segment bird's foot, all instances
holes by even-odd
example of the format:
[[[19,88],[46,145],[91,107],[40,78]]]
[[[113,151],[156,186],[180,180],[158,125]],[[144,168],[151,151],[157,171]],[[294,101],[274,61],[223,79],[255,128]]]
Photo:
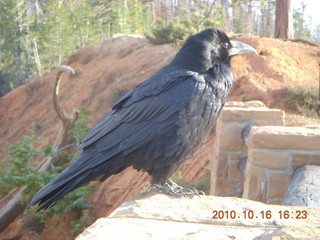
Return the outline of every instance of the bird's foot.
[[[154,189],[156,192],[165,193],[175,197],[180,197],[193,196],[197,195],[198,196],[205,195],[205,193],[204,192],[193,187],[189,188],[185,188],[178,185],[170,179],[168,179],[168,181],[163,185],[154,184],[149,187],[148,192],[150,189]]]

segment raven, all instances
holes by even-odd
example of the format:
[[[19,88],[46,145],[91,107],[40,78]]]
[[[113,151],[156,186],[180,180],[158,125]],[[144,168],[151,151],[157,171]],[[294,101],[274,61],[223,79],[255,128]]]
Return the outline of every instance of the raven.
[[[91,129],[84,138],[79,146],[82,151],[78,157],[59,175],[39,191],[33,198],[26,208],[36,204],[40,205],[38,211],[52,206],[65,195],[92,180],[99,179],[103,181],[112,175],[120,172],[130,166],[138,170],[144,170],[152,176],[152,183],[163,189],[171,195],[179,196],[184,195],[181,187],[173,183],[169,178],[186,159],[190,158],[203,141],[213,126],[226,100],[227,95],[233,84],[233,77],[230,64],[230,57],[241,54],[247,54],[256,52],[253,48],[238,41],[231,41],[223,31],[217,29],[209,28],[189,37],[170,63],[162,68],[156,73],[133,89],[121,96],[114,102],[111,113],[106,116]]]

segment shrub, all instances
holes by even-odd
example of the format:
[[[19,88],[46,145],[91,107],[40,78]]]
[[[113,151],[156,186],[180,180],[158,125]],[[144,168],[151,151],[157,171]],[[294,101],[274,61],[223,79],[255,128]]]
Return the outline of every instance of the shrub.
[[[29,135],[23,136],[23,140],[19,141],[15,144],[8,143],[7,148],[3,150],[9,157],[0,164],[0,197],[5,195],[12,189],[17,187],[26,186],[26,188],[22,194],[22,202],[26,204],[37,191],[48,183],[67,167],[68,163],[62,166],[57,167],[51,164],[50,171],[38,172],[34,167],[32,160],[36,157],[45,157],[52,153],[52,146],[47,146],[43,149],[36,148],[41,140],[40,136],[37,139],[34,135],[34,130],[28,130]],[[90,184],[79,188],[66,195],[64,198],[51,208],[45,211],[40,212],[37,214],[40,218],[40,222],[44,223],[53,215],[60,215],[68,211],[75,211],[81,214],[92,206],[87,203],[85,198],[90,194],[93,183]],[[87,109],[81,108],[79,118],[76,123],[74,128],[69,133],[71,141],[78,143],[83,137],[88,130],[87,125],[88,121],[87,117],[90,113]],[[78,229],[85,224],[83,220],[74,226]],[[31,224],[27,221],[26,225],[29,227],[35,222],[34,218],[30,217]],[[26,215],[34,214],[32,210],[25,210]],[[65,153],[70,155],[73,159],[74,155],[68,153]],[[35,220],[39,223],[39,218]]]
[[[79,144],[84,137],[86,133],[87,133],[89,129],[87,126],[89,122],[88,117],[92,113],[87,108],[83,107],[81,107],[80,110],[79,117],[76,122],[74,128],[72,129],[68,132],[69,138],[68,140],[75,143],[75,144],[79,145]]]
[[[303,87],[299,86],[300,87],[291,87],[286,90],[285,95],[286,100],[289,105],[296,111],[301,114],[305,115],[309,117],[319,117],[320,115],[320,101],[318,97],[318,88],[311,86],[307,86]]]
[[[27,185],[26,193],[32,193],[35,189],[39,189],[42,185],[41,183],[49,177],[45,173],[35,174],[36,172],[32,167],[31,159],[40,156],[44,157],[50,153],[51,149],[50,145],[43,149],[39,149],[35,148],[38,144],[41,139],[40,137],[35,139],[34,134],[34,130],[28,130],[30,135],[23,136],[23,140],[20,141],[16,144],[7,143],[7,148],[3,151],[10,157],[0,164],[0,196],[4,196],[13,188],[22,186]]]
[[[154,28],[151,31],[151,35],[146,34],[147,40],[148,38],[150,42],[154,44],[163,44],[172,43],[177,41],[186,39],[189,35],[193,34],[194,30],[192,22],[190,19],[182,20],[178,19],[180,18],[175,18],[173,22],[171,22],[167,23],[166,21],[162,19],[157,21]]]

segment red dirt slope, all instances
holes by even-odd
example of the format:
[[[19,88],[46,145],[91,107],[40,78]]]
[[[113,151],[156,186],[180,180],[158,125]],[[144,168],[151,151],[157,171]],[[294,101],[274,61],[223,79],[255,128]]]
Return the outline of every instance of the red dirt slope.
[[[74,108],[87,107],[92,111],[91,126],[111,110],[111,104],[120,93],[133,87],[151,75],[162,66],[168,63],[179,47],[173,45],[153,46],[146,39],[118,38],[88,46],[78,51],[67,59],[64,63],[74,68],[77,73],[73,76],[63,78],[61,86],[61,102],[68,113]],[[229,100],[263,100],[267,106],[285,108],[282,94],[284,89],[290,86],[317,85],[318,77],[318,66],[320,55],[320,48],[272,39],[245,36],[238,39],[249,44],[257,49],[258,55],[241,56],[234,58],[232,64],[236,81],[235,86],[230,95]],[[43,137],[42,146],[53,143],[60,127],[60,123],[53,109],[51,102],[51,90],[55,72],[53,71],[33,82],[19,87],[0,99],[0,148],[3,148],[6,141],[15,142],[21,139],[26,132],[25,128],[32,128],[32,123],[38,123],[40,127],[35,134]],[[89,214],[95,219],[106,215],[123,202],[140,192],[148,176],[142,172],[138,173],[131,169],[127,170],[97,186],[89,201],[95,206]],[[193,158],[180,171],[189,179],[196,179],[204,175],[203,169],[211,157],[214,139],[212,133],[204,145]],[[54,230],[49,226],[41,234],[41,239],[53,240],[73,239],[69,231],[70,227],[69,222],[73,215],[66,214],[58,228]],[[32,239],[32,235],[22,229],[20,217],[0,234],[0,239]]]

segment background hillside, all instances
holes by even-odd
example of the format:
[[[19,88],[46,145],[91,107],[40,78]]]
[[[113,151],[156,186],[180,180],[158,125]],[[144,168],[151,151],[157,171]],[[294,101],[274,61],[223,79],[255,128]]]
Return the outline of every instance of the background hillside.
[[[227,33],[246,34],[252,34],[258,36],[282,38],[299,38],[320,43],[320,19],[316,11],[319,7],[319,1],[313,0],[216,0],[122,0],[72,0],[68,1],[56,0],[2,0],[0,4],[0,97],[20,85],[34,80],[46,73],[54,66],[58,66],[75,51],[90,44],[103,41],[117,34],[139,34],[145,36],[155,43],[159,44],[168,43],[183,39],[192,34],[208,27],[221,28]],[[289,33],[284,36],[278,32],[279,28]]]
[[[77,51],[66,60],[63,64],[73,67],[76,73],[71,76],[67,76],[62,80],[60,98],[64,108],[68,113],[77,108],[84,106],[92,112],[89,125],[91,126],[111,110],[111,104],[120,94],[132,88],[169,62],[179,47],[178,45],[152,45],[146,39],[127,37],[123,36],[87,46]],[[298,43],[267,38],[250,36],[238,36],[237,39],[254,47],[258,51],[257,55],[240,56],[233,59],[232,66],[236,81],[228,100],[261,100],[269,107],[276,107],[290,111],[284,100],[283,95],[286,89],[291,86],[318,86],[318,78],[320,51],[319,47],[310,46]],[[43,137],[40,147],[53,143],[61,124],[53,108],[51,101],[51,93],[55,70],[36,80],[17,88],[0,98],[0,148],[4,148],[7,141],[14,142],[21,140],[23,135],[27,133],[26,129],[31,128],[35,122],[38,126],[35,135]],[[148,185],[143,184],[148,180],[148,176],[142,172],[137,173],[132,169],[128,169],[96,186],[88,201],[94,206],[87,215],[89,222],[108,214],[123,202],[136,195]],[[207,177],[208,162],[211,156],[214,140],[214,133],[212,133],[197,154],[184,165],[179,174],[190,180],[194,180]],[[54,231],[51,226],[55,224],[56,218],[51,219],[41,234],[41,239],[72,239],[70,231],[70,221],[77,216],[69,212],[59,220],[63,222]],[[0,239],[33,239],[34,233],[30,234],[22,225],[22,215],[0,234]],[[308,119],[298,119],[302,123],[308,123]],[[34,164],[39,164],[41,159],[37,159]]]

